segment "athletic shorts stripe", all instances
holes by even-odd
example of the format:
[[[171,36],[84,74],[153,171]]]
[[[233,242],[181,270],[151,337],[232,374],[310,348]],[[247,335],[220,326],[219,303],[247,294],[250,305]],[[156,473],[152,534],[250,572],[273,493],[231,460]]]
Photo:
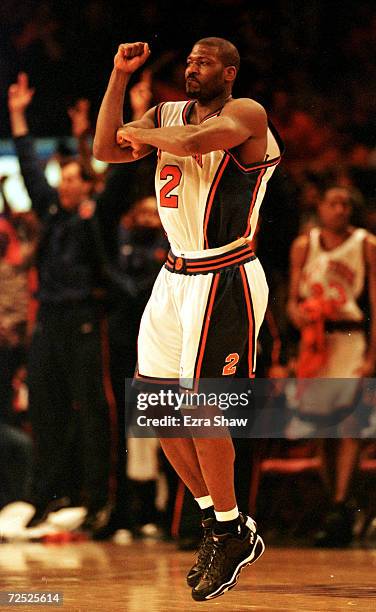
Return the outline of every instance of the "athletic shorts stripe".
[[[249,324],[248,339],[248,365],[249,377],[254,377],[255,363],[255,350],[256,346],[255,331],[255,321],[254,312],[251,293],[249,288],[247,276],[245,271],[244,266],[240,266],[240,272],[242,279],[245,299],[247,308],[248,320]]]
[[[219,272],[213,276],[211,287],[208,298],[207,305],[202,328],[197,357],[194,373],[195,384],[200,378],[202,363],[205,351],[206,342],[209,328],[211,315],[217,290],[220,277]]]

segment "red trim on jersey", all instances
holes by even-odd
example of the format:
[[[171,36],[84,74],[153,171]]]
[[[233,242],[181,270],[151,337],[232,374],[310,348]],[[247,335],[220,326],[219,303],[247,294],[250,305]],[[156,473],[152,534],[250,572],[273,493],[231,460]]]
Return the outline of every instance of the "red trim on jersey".
[[[203,229],[204,237],[204,247],[209,248],[207,236],[207,229],[212,206],[216,192],[217,188],[229,161],[230,157],[229,153],[225,153],[220,163],[215,177],[209,192],[208,198],[205,211],[204,220],[204,231]]]
[[[183,258],[188,265],[192,264],[197,265],[208,263],[212,263],[220,260],[225,259],[233,255],[243,254],[245,251],[250,249],[253,252],[250,241],[244,241],[243,243],[231,250],[226,251],[213,257],[214,259],[209,256],[205,257],[193,258],[185,258],[182,256],[175,256],[171,249],[167,254],[167,258],[172,264],[178,258]],[[205,251],[202,252],[205,253]]]
[[[229,253],[221,255],[215,258],[209,258],[197,260],[185,259],[181,257],[177,257],[170,254],[169,255],[165,264],[165,268],[171,272],[186,274],[193,274],[220,270],[224,268],[255,259],[256,257],[250,245],[247,244]]]
[[[211,315],[217,290],[220,277],[219,273],[216,273],[213,279],[208,298],[207,308],[205,314],[204,319],[199,346],[198,352],[198,356],[195,368],[194,376],[195,384],[195,390],[197,384],[200,377],[202,364],[204,356],[206,344],[210,323]]]
[[[165,103],[166,102],[163,102],[159,104],[158,105],[156,108],[155,119],[155,123],[156,127],[161,127],[162,123],[161,122],[161,117],[162,109]]]
[[[247,245],[245,245],[246,248],[239,252],[233,253],[228,254],[222,257],[218,257],[214,259],[209,259],[206,261],[200,261],[196,262],[191,260],[187,265],[189,267],[201,266],[207,263],[208,265],[214,264],[219,262],[223,262],[229,259],[231,259],[240,255],[244,256],[247,255],[254,255],[253,251],[251,247]]]
[[[280,162],[282,156],[279,156],[270,160],[247,165],[243,165],[234,155],[230,150],[226,149],[226,153],[230,155],[235,164],[244,172],[250,172],[269,167],[276,165]]]
[[[189,116],[193,108],[193,107],[196,103],[196,101],[189,101],[185,106],[183,109],[182,114],[182,119],[184,124],[186,125],[188,124]],[[222,112],[223,106],[205,116],[200,122],[200,124],[201,124],[208,119],[212,117],[217,116]]]
[[[184,125],[187,125],[188,123],[189,115],[195,103],[195,101],[188,101],[184,107],[182,111],[182,120]]]
[[[248,283],[246,272],[244,266],[240,266],[239,269],[241,274],[245,298],[248,316],[249,327],[248,348],[248,363],[249,377],[254,377],[254,357],[256,341],[255,336],[255,324],[254,313],[251,294]]]
[[[201,125],[204,121],[205,121],[215,116],[219,116],[220,113],[223,107],[222,107],[216,111],[213,112],[204,117],[200,122]]]
[[[225,267],[234,265],[238,263],[244,263],[246,259],[248,259],[253,256],[249,254],[247,254],[240,257],[239,257],[224,264],[220,264],[201,268],[193,268],[187,267],[187,273],[194,273],[214,271],[219,270]]]
[[[267,168],[263,168],[265,169],[260,170],[254,190],[252,195],[252,199],[250,205],[250,209],[248,217],[246,230],[244,234],[243,235],[245,238],[249,236],[251,229],[251,218],[253,211],[254,207],[264,174],[266,173]]]

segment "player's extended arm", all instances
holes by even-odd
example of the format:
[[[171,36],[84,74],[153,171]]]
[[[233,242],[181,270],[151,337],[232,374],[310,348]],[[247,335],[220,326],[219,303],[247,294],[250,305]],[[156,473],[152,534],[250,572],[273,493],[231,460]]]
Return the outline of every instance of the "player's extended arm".
[[[265,136],[267,125],[267,119],[265,111],[261,105],[251,99],[239,99],[230,101],[223,110],[221,115],[199,125],[172,126],[150,129],[135,127],[127,125],[117,131],[117,141],[120,146],[126,146],[129,141],[136,150],[138,145],[147,144],[178,156],[188,156],[198,153],[204,154],[212,151],[236,147],[252,137],[259,138]]]
[[[123,108],[125,91],[133,72],[143,65],[149,56],[150,52],[147,43],[139,42],[135,43],[128,43],[120,45],[114,59],[114,67],[100,109],[98,116],[93,146],[94,156],[99,160],[112,163],[134,161],[134,156],[130,144],[122,149],[116,144],[116,133],[119,127],[123,125]],[[154,124],[154,115],[153,111],[148,111],[135,125],[150,129]],[[147,154],[153,149],[149,145],[137,151],[137,157],[141,157]]]
[[[287,313],[293,325],[299,329],[304,326],[306,322],[299,308],[299,288],[301,276],[307,253],[308,245],[308,236],[302,235],[295,239],[291,247],[290,256],[290,272],[289,295],[287,306]]]

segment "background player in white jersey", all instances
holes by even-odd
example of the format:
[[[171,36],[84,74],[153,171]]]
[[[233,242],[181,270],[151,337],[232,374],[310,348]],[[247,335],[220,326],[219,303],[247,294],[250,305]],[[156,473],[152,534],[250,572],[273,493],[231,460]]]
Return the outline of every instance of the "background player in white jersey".
[[[360,440],[353,437],[358,425],[351,414],[358,386],[358,377],[371,377],[375,374],[376,352],[376,238],[366,230],[350,226],[353,203],[351,191],[344,187],[332,187],[325,191],[318,207],[320,226],[312,229],[310,234],[298,237],[292,245],[290,297],[288,308],[291,320],[301,331],[303,340],[298,361],[298,373],[302,378],[315,376],[316,380],[305,386],[300,402],[298,415],[290,422],[288,437],[309,437],[329,427],[331,423],[337,423],[339,439],[322,439],[322,456],[326,479],[329,486],[332,505],[324,522],[323,528],[317,533],[316,544],[320,546],[339,546],[348,544],[352,538],[352,512],[347,504],[351,481],[359,457]],[[321,354],[311,354],[304,342],[304,332],[313,324],[312,332],[322,317],[324,336]],[[359,303],[367,287],[370,314],[368,339],[365,332],[365,314]],[[338,379],[325,382],[321,378]],[[343,378],[353,379],[344,383]]]
[[[149,55],[148,44],[140,42],[120,45],[99,114],[94,144],[94,156],[109,162],[129,162],[157,149],[156,192],[161,219],[171,244],[169,257],[157,280],[142,319],[139,336],[137,381],[146,383],[171,380],[196,388],[201,379],[231,377],[235,375],[254,377],[256,338],[266,309],[268,289],[262,267],[253,253],[249,242],[256,228],[258,211],[269,179],[280,159],[282,147],[277,135],[269,128],[265,111],[260,104],[248,98],[233,99],[231,93],[239,66],[239,53],[231,42],[219,38],[206,38],[197,42],[188,57],[186,71],[186,92],[192,102],[169,102],[149,110],[141,120],[122,126],[124,93],[132,73],[146,62]],[[194,600],[212,599],[235,586],[242,567],[255,561],[263,552],[264,545],[251,518],[239,513],[234,490],[234,449],[230,436],[213,439],[161,439],[162,447],[171,464],[195,497],[203,513],[204,536],[196,563],[187,576]]]

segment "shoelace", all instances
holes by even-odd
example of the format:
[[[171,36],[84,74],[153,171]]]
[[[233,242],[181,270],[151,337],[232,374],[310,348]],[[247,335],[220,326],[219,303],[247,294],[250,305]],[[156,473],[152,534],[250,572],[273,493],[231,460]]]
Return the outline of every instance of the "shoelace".
[[[208,530],[208,532],[203,534],[204,536],[201,544],[197,551],[198,555],[197,560],[197,566],[200,567],[206,564],[207,559],[210,553],[211,553],[212,547],[214,543],[211,534],[211,530]]]
[[[224,550],[224,542],[218,542],[213,540],[211,550],[211,556],[204,573],[203,578],[209,580],[216,578],[223,563],[226,557]]]

